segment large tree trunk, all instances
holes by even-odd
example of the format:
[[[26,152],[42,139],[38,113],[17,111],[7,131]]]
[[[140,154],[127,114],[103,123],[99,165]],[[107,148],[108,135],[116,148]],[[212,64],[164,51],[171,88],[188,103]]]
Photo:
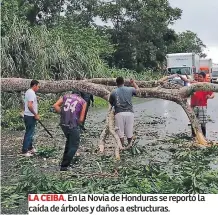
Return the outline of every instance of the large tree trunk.
[[[206,83],[201,83],[193,84],[187,87],[183,87],[173,84],[167,82],[157,81],[136,81],[140,88],[137,92],[137,96],[143,98],[156,98],[168,100],[175,102],[182,106],[187,115],[196,134],[197,140],[199,143],[205,145],[206,141],[202,133],[201,128],[197,119],[193,111],[187,102],[187,98],[194,92],[201,90],[202,91],[211,91],[218,92],[218,85]],[[115,79],[107,79],[99,79],[81,80],[83,81],[73,80],[49,81],[44,80],[40,80],[40,87],[39,92],[44,93],[57,93],[69,91],[76,89],[80,91],[90,93],[94,95],[102,98],[108,101],[109,96],[111,91],[114,89],[116,84]],[[114,122],[114,117],[113,112],[109,109],[105,127],[101,135],[99,144],[101,153],[104,149],[104,143],[106,138],[110,133],[116,141],[115,150],[116,158],[119,159],[119,149],[123,149],[121,145],[120,140],[115,131]],[[25,91],[29,88],[31,80],[30,79],[12,78],[1,78],[1,88],[3,92],[12,92],[16,91],[18,92]],[[130,86],[128,81],[126,85]]]
[[[83,92],[91,93],[102,98],[109,97],[107,96],[111,93],[104,87],[96,84],[90,83],[87,81],[66,80],[58,81],[51,81],[39,80],[40,86],[40,87],[38,92],[43,93],[59,93],[63,92],[70,91],[73,89],[76,89]],[[4,92],[25,91],[30,87],[31,79],[11,78],[2,78],[1,81],[1,90]]]
[[[180,89],[182,86],[174,84],[168,82],[164,82],[160,80],[161,81],[135,81],[139,88],[152,88],[161,86],[162,88],[171,89]],[[87,80],[92,83],[104,85],[109,86],[116,86],[116,79],[114,78],[95,78]],[[130,81],[131,80],[126,79],[124,85],[127,86],[131,86]]]
[[[206,82],[198,82],[200,83],[196,83],[189,85],[191,86],[182,87],[179,91],[180,95],[184,97],[188,97],[195,92],[200,91],[207,91],[218,92],[218,85],[216,84],[214,84]]]

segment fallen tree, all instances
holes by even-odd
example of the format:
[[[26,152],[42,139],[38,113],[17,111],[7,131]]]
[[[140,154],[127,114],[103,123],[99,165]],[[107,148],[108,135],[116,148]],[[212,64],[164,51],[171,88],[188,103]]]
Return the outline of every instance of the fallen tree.
[[[218,85],[207,83],[197,83],[190,86],[184,87],[166,82],[161,81],[136,81],[139,87],[140,87],[136,94],[137,97],[146,98],[156,98],[163,99],[175,102],[183,108],[188,117],[196,135],[197,142],[203,145],[207,145],[207,142],[205,138],[202,133],[201,127],[193,111],[190,106],[187,102],[187,98],[193,93],[197,91],[209,91],[218,92]],[[67,80],[55,81],[39,80],[40,84],[39,93],[59,93],[69,91],[76,89],[80,91],[90,93],[94,95],[102,98],[108,101],[110,93],[116,86],[116,82],[115,79],[101,78],[94,78],[96,79],[78,80]],[[111,134],[115,140],[115,155],[118,160],[120,158],[119,151],[126,148],[122,146],[119,138],[115,131],[114,120],[114,114],[109,104],[109,108],[105,127],[100,137],[99,146],[102,153],[104,150],[105,139]],[[2,92],[18,92],[25,91],[29,88],[31,80],[30,79],[12,78],[1,78],[1,88]],[[130,86],[129,80],[126,80],[125,85]]]

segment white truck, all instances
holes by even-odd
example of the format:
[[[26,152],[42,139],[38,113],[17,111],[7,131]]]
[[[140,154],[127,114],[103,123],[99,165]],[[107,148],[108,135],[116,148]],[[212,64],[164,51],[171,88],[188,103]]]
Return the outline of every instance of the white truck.
[[[192,79],[194,78],[194,74],[199,72],[200,66],[200,56],[194,53],[174,53],[172,54],[167,54],[167,67],[169,74],[175,74],[177,73],[185,76],[187,75],[188,77]]]
[[[218,83],[218,64],[213,64],[212,69],[211,79],[211,83]]]

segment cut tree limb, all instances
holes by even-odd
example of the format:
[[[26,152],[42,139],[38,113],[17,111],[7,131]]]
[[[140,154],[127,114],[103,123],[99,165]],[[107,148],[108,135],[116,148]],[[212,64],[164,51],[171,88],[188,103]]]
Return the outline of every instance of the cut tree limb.
[[[214,84],[206,82],[201,82],[197,83],[194,83],[189,86],[183,87],[179,90],[179,94],[183,97],[188,97],[195,92],[200,91],[207,91],[218,92],[218,85],[216,84]]]
[[[180,89],[182,86],[174,84],[167,82],[161,81],[162,80],[158,81],[135,81],[139,88],[152,88],[161,86],[162,88],[171,89]],[[116,86],[116,79],[114,78],[95,78],[87,80],[92,83],[103,85],[108,86],[106,87],[112,86]],[[125,86],[131,86],[130,81],[129,79],[126,79],[124,83]]]
[[[38,93],[59,93],[69,91],[73,90],[71,89],[76,89],[82,92],[85,92],[104,98],[110,94],[110,91],[109,91],[102,86],[85,81],[68,80],[56,81],[51,81],[39,80],[40,86]],[[4,92],[25,91],[30,88],[31,79],[11,78],[1,78],[1,90]]]

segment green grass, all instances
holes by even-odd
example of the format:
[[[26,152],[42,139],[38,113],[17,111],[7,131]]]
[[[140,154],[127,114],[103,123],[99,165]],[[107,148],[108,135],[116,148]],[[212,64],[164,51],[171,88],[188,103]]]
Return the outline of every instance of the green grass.
[[[6,128],[12,130],[22,130],[25,128],[24,125],[23,119],[20,114],[21,112],[21,108],[20,110],[18,103],[16,106],[16,104],[11,107],[6,109],[2,109],[1,127],[4,128]],[[40,117],[42,120],[51,118],[51,117],[55,115],[51,112],[50,111],[50,107],[54,104],[55,100],[51,99],[45,99],[47,100],[43,100],[39,101],[39,109]]]
[[[108,106],[108,102],[103,99],[99,97],[96,97],[95,95],[94,100],[94,106],[97,108],[103,107],[107,107]]]

